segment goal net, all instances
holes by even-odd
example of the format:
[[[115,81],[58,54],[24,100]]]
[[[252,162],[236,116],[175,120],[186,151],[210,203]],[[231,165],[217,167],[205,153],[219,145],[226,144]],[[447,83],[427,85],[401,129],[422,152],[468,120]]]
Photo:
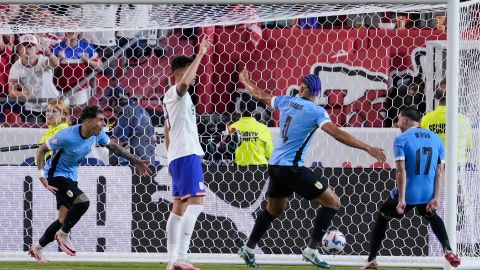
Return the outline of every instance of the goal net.
[[[161,101],[166,91],[174,82],[169,63],[178,55],[195,56],[199,39],[207,35],[213,44],[200,66],[196,86],[189,90],[194,102],[201,144],[205,152],[203,159],[205,181],[207,188],[204,210],[196,224],[189,253],[194,262],[241,262],[236,253],[251,231],[256,215],[266,206],[265,193],[268,183],[268,173],[265,165],[238,166],[235,153],[246,140],[258,138],[251,134],[229,133],[228,127],[249,112],[258,121],[268,126],[274,146],[279,137],[279,115],[254,100],[238,81],[238,73],[245,68],[251,72],[252,80],[275,95],[297,95],[302,74],[316,74],[322,79],[323,92],[318,101],[329,113],[334,123],[371,145],[383,147],[388,155],[387,163],[379,164],[363,152],[345,147],[320,130],[314,135],[304,163],[318,175],[324,175],[341,200],[342,206],[331,227],[344,233],[348,243],[342,255],[325,257],[335,265],[360,265],[368,254],[370,234],[379,208],[395,184],[395,174],[392,141],[399,133],[393,123],[400,107],[414,105],[424,114],[435,108],[434,91],[446,71],[446,5],[408,4],[331,5],[323,4],[222,5],[56,4],[0,5],[0,178],[4,187],[0,192],[0,260],[27,260],[25,253],[57,216],[55,199],[37,180],[37,170],[33,163],[35,148],[53,120],[46,116],[47,103],[54,98],[62,98],[71,110],[71,124],[77,124],[84,105],[97,104],[103,108],[108,122],[109,134],[133,152],[141,151],[156,169],[153,177],[140,177],[126,161],[109,154],[107,149],[96,147],[79,165],[79,186],[91,200],[91,207],[72,231],[71,237],[78,252],[76,260],[166,261],[165,229],[172,201],[170,176],[168,172],[163,132],[164,114]],[[458,252],[465,258],[478,258],[480,247],[476,225],[480,213],[475,201],[479,191],[476,185],[478,157],[478,43],[480,8],[477,1],[462,3],[461,20],[462,44],[460,88],[460,112],[470,119],[472,133],[459,174]],[[290,199],[287,211],[274,222],[255,250],[259,263],[286,264],[302,263],[299,255],[306,244],[318,207],[294,194]],[[391,222],[378,260],[383,266],[443,266],[442,250],[427,223],[412,211],[405,218]],[[68,260],[53,242],[45,249],[50,260]],[[36,68],[28,65],[29,61],[37,62]]]

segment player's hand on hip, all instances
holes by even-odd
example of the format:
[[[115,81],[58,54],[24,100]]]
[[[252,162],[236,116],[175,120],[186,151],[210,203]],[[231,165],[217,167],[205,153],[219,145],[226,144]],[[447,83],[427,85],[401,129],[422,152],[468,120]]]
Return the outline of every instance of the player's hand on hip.
[[[370,155],[375,158],[380,162],[385,162],[386,160],[386,155],[384,151],[384,149],[376,147],[369,147],[367,151],[369,155]]]
[[[404,213],[406,206],[405,200],[399,200],[396,208],[398,214],[403,215],[401,214],[405,214]]]
[[[40,181],[41,181],[43,185],[46,189],[54,194],[58,191],[58,188],[49,185],[47,179],[43,177],[40,177]]]
[[[427,204],[426,211],[430,213],[434,213],[437,210],[438,206],[438,199],[434,198]]]
[[[140,176],[142,176],[151,175],[152,171],[148,166],[149,164],[149,162],[145,160],[137,160],[134,165],[139,172]]]

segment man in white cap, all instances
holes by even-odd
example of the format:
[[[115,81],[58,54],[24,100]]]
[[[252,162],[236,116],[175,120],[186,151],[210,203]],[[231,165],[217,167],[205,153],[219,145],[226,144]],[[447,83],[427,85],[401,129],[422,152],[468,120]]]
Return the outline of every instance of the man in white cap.
[[[42,100],[42,102],[38,102],[33,99],[55,98],[59,96],[59,92],[56,88],[53,82],[53,71],[59,64],[58,58],[51,52],[50,48],[43,48],[43,54],[38,54],[39,50],[39,40],[34,34],[25,34],[20,37],[20,43],[18,47],[18,51],[20,58],[12,65],[9,76],[9,97],[28,98],[22,110],[21,115],[24,121],[45,123],[45,117],[42,112],[46,108],[47,100]]]

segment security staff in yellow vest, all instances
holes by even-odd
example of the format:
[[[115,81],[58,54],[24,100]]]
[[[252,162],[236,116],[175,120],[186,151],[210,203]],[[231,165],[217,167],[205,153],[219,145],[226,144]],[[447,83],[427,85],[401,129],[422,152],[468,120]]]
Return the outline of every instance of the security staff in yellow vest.
[[[434,96],[439,102],[439,106],[433,111],[426,114],[421,121],[421,127],[432,131],[441,137],[446,146],[446,120],[447,116],[446,111],[446,81],[445,79],[440,82]],[[472,149],[473,137],[473,133],[470,119],[466,116],[458,112],[458,132],[457,155],[457,160],[459,164],[464,164],[467,160],[467,152]]]
[[[252,165],[267,165],[272,152],[273,146],[271,135],[267,126],[257,121],[253,116],[254,112],[256,109],[256,103],[252,101],[245,102],[241,100],[240,109],[242,116],[239,120],[230,125],[228,129],[230,133],[238,132],[241,136],[241,140],[235,152],[235,160],[237,164],[241,166]]]

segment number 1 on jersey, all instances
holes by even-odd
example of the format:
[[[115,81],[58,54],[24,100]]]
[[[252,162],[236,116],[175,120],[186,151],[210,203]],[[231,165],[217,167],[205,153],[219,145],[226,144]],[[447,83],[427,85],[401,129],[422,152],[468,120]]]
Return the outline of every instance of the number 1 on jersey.
[[[288,132],[288,131],[292,118],[291,116],[288,116],[286,119],[285,123],[284,123],[282,135],[283,141],[283,143],[287,142],[288,138],[287,134]]]
[[[419,148],[416,152],[416,175],[420,175],[420,164],[421,154],[426,155],[427,155],[427,161],[425,166],[424,173],[426,175],[429,173],[431,164],[432,156],[432,148],[430,147],[421,147],[423,148]]]

